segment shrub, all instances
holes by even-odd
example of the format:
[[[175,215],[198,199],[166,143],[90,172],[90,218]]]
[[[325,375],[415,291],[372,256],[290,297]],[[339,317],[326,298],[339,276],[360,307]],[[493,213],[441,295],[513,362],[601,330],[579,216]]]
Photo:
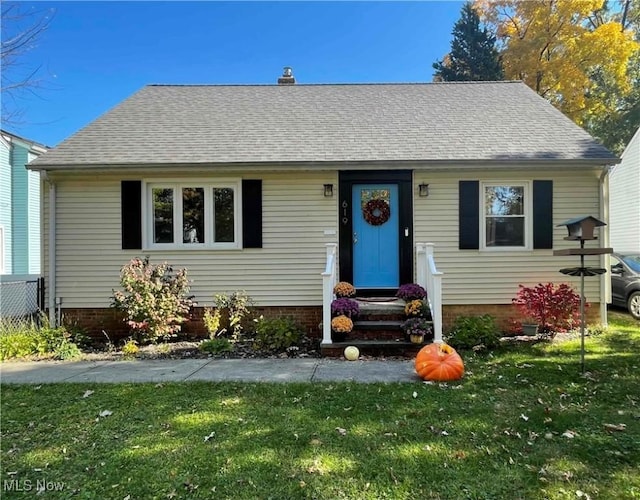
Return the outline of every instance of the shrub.
[[[226,329],[221,329],[221,320],[222,314],[220,309],[216,309],[206,308],[203,317],[203,322],[209,334],[209,337],[212,339],[226,331]]]
[[[203,320],[211,338],[221,335],[229,334],[234,342],[240,339],[243,329],[243,323],[251,314],[252,298],[244,291],[237,291],[229,294],[222,293],[214,295],[214,301],[216,305],[216,309],[207,308],[204,313]],[[220,328],[224,322],[229,328],[229,330],[225,327]]]
[[[333,300],[331,304],[331,312],[332,316],[338,316],[342,315],[346,316],[350,318],[354,317],[358,315],[360,311],[358,302],[354,300],[347,298],[338,298]]]
[[[580,296],[568,285],[563,283],[558,285],[547,283],[529,287],[519,285],[519,290],[516,298],[511,300],[522,316],[533,317],[539,326],[540,333],[553,337],[556,332],[563,332],[580,325]]]
[[[291,317],[265,318],[262,316],[256,320],[256,336],[254,346],[259,349],[266,349],[281,352],[298,343],[302,335],[301,329]]]
[[[72,340],[71,335],[64,327],[52,328],[49,324],[47,317],[43,314],[38,321],[30,320],[17,323],[1,323],[0,328],[0,360],[25,357],[33,355],[52,355],[58,359],[69,359],[80,355],[80,350]]]
[[[415,300],[421,300],[425,298],[427,294],[425,289],[422,286],[415,283],[411,283],[409,284],[405,284],[400,286],[396,295],[399,298],[404,300],[408,302]]]
[[[77,345],[73,342],[65,339],[57,346],[53,352],[56,358],[62,360],[66,360],[75,358],[80,356],[81,352]]]
[[[198,349],[203,352],[214,354],[233,351],[233,346],[229,339],[225,338],[212,338],[203,341],[199,344]]]
[[[87,329],[78,323],[77,318],[69,317],[62,314],[62,325],[69,334],[71,341],[80,347],[89,347],[93,342]]]
[[[124,291],[113,291],[112,306],[125,314],[127,323],[139,341],[155,342],[161,338],[168,338],[176,335],[181,329],[181,324],[187,321],[187,314],[194,303],[187,295],[189,288],[186,269],[182,269],[175,272],[166,262],[158,265],[152,265],[147,257],[143,260],[135,258],[122,268],[120,276],[120,282]]]
[[[33,334],[25,332],[14,332],[0,335],[0,360],[4,360],[14,358],[20,358],[28,356],[36,352],[36,339]]]
[[[137,342],[133,339],[128,339],[124,344],[122,348],[122,353],[125,358],[134,358],[139,352],[139,348]]]
[[[469,349],[482,346],[489,349],[499,346],[500,342],[500,335],[496,326],[493,316],[486,314],[479,316],[459,316],[456,320],[452,329],[447,336],[447,343],[457,349]]]

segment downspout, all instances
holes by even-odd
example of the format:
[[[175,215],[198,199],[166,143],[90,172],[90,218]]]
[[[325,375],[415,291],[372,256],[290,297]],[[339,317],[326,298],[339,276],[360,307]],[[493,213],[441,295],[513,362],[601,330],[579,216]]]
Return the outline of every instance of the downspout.
[[[600,246],[606,248],[610,246],[609,211],[609,173],[613,166],[605,166],[599,178],[599,195],[600,219],[608,225],[600,228],[601,243]],[[611,302],[610,258],[608,253],[600,255],[600,266],[608,271],[600,276],[600,319],[603,325],[608,325],[607,304]]]
[[[49,322],[52,327],[57,327],[56,300],[56,210],[56,185],[44,172],[49,185],[48,240],[48,290]]]

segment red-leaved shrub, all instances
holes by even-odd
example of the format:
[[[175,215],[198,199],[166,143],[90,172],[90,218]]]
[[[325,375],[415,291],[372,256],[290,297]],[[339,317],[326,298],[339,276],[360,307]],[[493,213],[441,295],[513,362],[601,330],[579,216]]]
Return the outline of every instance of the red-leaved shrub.
[[[580,324],[580,295],[571,287],[564,283],[557,285],[550,283],[540,284],[533,287],[519,286],[517,297],[511,300],[518,310],[523,316],[535,318],[539,326],[539,332],[552,337],[558,332],[563,332],[576,327]]]

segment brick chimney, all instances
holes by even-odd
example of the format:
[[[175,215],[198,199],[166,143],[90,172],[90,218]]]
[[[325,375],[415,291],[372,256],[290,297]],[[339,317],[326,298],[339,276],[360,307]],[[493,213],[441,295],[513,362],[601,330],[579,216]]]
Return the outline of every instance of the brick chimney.
[[[277,81],[278,85],[294,85],[295,83],[295,79],[292,74],[292,68],[287,66],[285,66],[283,70],[283,76],[279,77]]]

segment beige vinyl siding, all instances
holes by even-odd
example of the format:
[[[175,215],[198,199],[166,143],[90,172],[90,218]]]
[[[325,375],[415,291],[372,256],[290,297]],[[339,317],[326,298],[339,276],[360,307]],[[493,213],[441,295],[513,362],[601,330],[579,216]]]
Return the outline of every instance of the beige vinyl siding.
[[[635,134],[622,155],[622,160],[620,164],[614,166],[610,174],[610,241],[614,250],[623,252],[640,251],[640,128]]]
[[[57,294],[64,308],[109,306],[112,289],[118,287],[120,268],[133,257],[149,255],[153,263],[167,261],[176,268],[187,268],[189,277],[193,281],[191,291],[200,305],[211,305],[215,293],[245,290],[261,306],[289,305],[321,305],[322,280],[320,274],[325,266],[325,244],[337,241],[337,235],[325,235],[325,230],[335,230],[337,226],[337,197],[323,198],[323,183],[337,183],[337,173],[244,174],[243,178],[263,179],[263,249],[222,250],[142,251],[121,249],[120,206],[120,177],[96,180],[57,180]],[[207,177],[208,181],[215,182],[215,177]]]
[[[599,217],[598,199],[600,171],[560,171],[554,170],[531,173],[514,171],[495,173],[474,172],[438,173],[414,172],[414,238],[416,242],[431,242],[435,244],[435,259],[439,270],[443,272],[443,304],[448,305],[479,304],[508,304],[517,293],[519,284],[532,285],[542,282],[569,282],[579,289],[579,279],[566,276],[558,272],[561,268],[579,266],[579,257],[553,257],[553,250],[508,251],[490,250],[458,250],[458,180],[478,180],[482,182],[498,182],[542,180],[553,180],[553,203],[554,249],[577,247],[579,243],[565,241],[566,229],[555,225],[577,216],[587,214]],[[598,301],[600,296],[600,278],[594,277],[585,280],[586,297],[590,301]],[[425,198],[417,197],[418,186],[422,181],[430,184],[430,195]],[[586,265],[600,267],[600,257],[587,257]],[[587,242],[587,247],[598,246],[600,242]]]
[[[296,172],[278,173],[242,173],[244,179],[263,179],[263,249],[224,250],[142,251],[121,249],[120,207],[120,176],[107,176],[79,179],[57,174],[57,295],[62,301],[63,308],[108,307],[113,287],[117,288],[120,268],[133,257],[149,255],[153,262],[167,261],[177,268],[186,267],[193,282],[192,291],[200,305],[210,305],[214,294],[244,289],[262,306],[292,306],[321,305],[321,274],[325,267],[325,243],[337,242],[337,234],[324,234],[338,229],[338,176],[336,172]],[[462,179],[490,182],[553,180],[554,226],[573,217],[587,214],[599,217],[599,169],[575,171],[559,170],[536,171],[534,175],[521,170],[495,172],[465,171],[414,171],[414,242],[434,242],[437,266],[444,272],[444,305],[473,304],[508,304],[515,295],[519,284],[534,285],[539,282],[569,282],[578,288],[579,280],[559,274],[559,268],[579,266],[579,257],[553,257],[553,250],[509,251],[458,250],[458,181]],[[577,247],[576,242],[565,242],[566,228],[554,227],[554,249]],[[586,278],[586,293],[589,301],[599,301],[600,278]],[[44,189],[44,243],[48,233],[48,192]],[[430,183],[430,195],[424,198],[417,196],[420,182]],[[326,183],[334,183],[333,198],[324,198],[322,186]],[[588,257],[587,265],[600,267],[599,257]],[[127,176],[127,178],[154,181],[154,176]],[[48,270],[48,251],[45,244],[43,255]],[[227,179],[234,177],[226,171],[221,177]],[[587,246],[599,246],[598,242],[588,242]],[[216,177],[206,177],[212,183]]]

